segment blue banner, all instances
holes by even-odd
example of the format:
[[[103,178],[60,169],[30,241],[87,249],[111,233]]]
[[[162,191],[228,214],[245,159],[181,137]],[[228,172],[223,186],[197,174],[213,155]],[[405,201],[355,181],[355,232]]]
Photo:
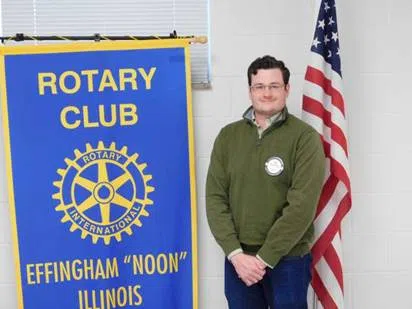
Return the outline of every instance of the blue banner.
[[[14,239],[19,307],[26,309],[45,309],[180,308],[197,308],[197,273],[196,216],[192,118],[188,42],[183,40],[160,40],[146,42],[74,44],[56,46],[6,47],[1,50],[2,95],[11,213]]]

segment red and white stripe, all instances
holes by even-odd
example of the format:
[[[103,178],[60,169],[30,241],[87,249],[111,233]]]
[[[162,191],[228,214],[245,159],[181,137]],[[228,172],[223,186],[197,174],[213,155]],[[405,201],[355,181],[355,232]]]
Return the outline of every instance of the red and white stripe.
[[[306,70],[303,98],[303,110],[302,119],[313,126],[321,134],[326,157],[326,170],[325,179],[314,223],[315,229],[315,241],[312,248],[313,262],[313,276],[312,285],[317,297],[317,309],[340,309],[344,308],[343,289],[343,279],[340,229],[342,220],[351,207],[351,195],[348,158],[348,149],[345,110],[342,87],[342,80],[340,75],[333,71],[331,65],[327,63],[321,55],[311,51],[311,61]]]

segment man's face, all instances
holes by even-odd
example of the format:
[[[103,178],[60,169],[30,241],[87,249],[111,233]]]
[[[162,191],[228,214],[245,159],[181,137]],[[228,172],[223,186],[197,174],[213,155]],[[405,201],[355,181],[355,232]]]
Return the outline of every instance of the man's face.
[[[277,69],[259,69],[256,75],[251,75],[251,85],[249,95],[256,117],[263,117],[268,118],[281,111],[285,107],[287,98],[289,93],[289,84],[284,86],[283,78],[281,70],[276,68]]]

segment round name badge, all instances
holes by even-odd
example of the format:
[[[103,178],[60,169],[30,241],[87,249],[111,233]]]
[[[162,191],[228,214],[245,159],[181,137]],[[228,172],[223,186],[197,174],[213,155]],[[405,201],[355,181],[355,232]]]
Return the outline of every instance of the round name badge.
[[[272,176],[276,176],[280,174],[281,174],[284,169],[284,164],[281,158],[277,157],[273,156],[275,157],[270,157],[265,163],[265,170],[268,175]]]

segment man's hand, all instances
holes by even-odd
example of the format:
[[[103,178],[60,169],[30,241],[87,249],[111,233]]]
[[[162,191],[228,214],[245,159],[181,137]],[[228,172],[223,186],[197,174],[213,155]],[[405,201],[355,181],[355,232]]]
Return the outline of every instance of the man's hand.
[[[250,286],[260,281],[263,277],[265,273],[265,269],[266,265],[259,260],[254,256],[245,254],[240,252],[231,258],[231,262],[235,268],[236,271],[240,279],[248,286]]]

